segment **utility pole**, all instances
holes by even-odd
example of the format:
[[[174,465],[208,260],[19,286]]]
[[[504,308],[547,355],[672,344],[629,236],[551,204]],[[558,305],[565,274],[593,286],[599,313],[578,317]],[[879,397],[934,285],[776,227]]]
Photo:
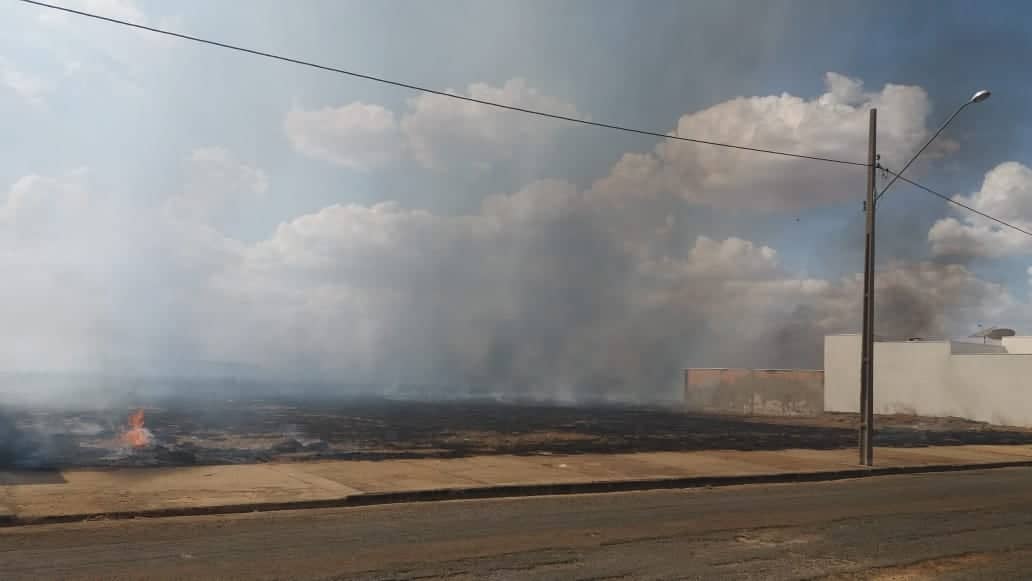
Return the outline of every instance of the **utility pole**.
[[[869,144],[867,191],[865,208],[866,216],[866,231],[862,334],[859,448],[860,465],[873,466],[873,448],[872,441],[874,417],[873,408],[874,374],[873,370],[874,350],[874,313],[875,237],[876,203],[921,154],[967,106],[985,101],[991,96],[991,92],[983,89],[978,91],[968,100],[960,106],[903,167],[883,189],[876,196],[874,189],[878,158],[876,152],[876,109],[870,109]]]
[[[859,449],[859,464],[873,467],[873,447],[872,443],[873,425],[873,399],[874,378],[873,371],[874,349],[874,290],[875,268],[875,230],[876,208],[875,185],[877,155],[876,146],[877,110],[871,108],[869,126],[869,148],[867,174],[867,186],[865,210],[866,222],[865,256],[862,325],[861,372]]]

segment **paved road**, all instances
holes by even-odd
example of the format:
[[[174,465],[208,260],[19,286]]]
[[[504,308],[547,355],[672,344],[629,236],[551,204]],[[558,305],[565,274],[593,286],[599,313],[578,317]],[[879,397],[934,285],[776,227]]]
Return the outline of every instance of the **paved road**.
[[[1032,469],[1014,469],[880,478],[812,484],[764,485],[695,490],[435,503],[226,516],[87,523],[0,529],[0,579],[447,579],[453,581],[489,579],[879,579],[1022,579],[1032,571]]]

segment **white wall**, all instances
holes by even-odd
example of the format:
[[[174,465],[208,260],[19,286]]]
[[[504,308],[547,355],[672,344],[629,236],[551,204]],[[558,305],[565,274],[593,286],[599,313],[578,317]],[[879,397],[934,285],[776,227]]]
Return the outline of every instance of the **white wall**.
[[[1001,344],[993,343],[971,342],[952,342],[950,345],[952,354],[963,354],[986,353],[1002,354],[1011,352]]]
[[[825,411],[858,413],[859,407],[860,361],[860,337],[856,335],[834,335],[825,337],[824,348],[825,389],[824,404]]]
[[[956,353],[952,351],[969,351],[965,346],[953,347],[946,341],[920,341],[916,342],[875,342],[875,414],[910,413],[931,416],[954,416],[1009,425],[1032,426],[1032,354],[976,353]],[[857,412],[859,408],[860,337],[856,335],[838,335],[825,338],[825,411]]]
[[[1002,343],[1007,352],[1017,354],[1032,354],[1032,336],[1014,336],[1002,338]]]

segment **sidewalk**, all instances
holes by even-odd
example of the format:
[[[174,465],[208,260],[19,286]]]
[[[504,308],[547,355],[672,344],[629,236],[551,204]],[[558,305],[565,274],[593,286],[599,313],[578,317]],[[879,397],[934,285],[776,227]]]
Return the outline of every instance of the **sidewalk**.
[[[1032,464],[1032,445],[986,445],[915,448],[880,448],[875,451],[876,467],[870,470],[856,465],[857,450],[718,451],[556,456],[485,456],[443,460],[327,461],[219,466],[43,471],[0,471],[0,524],[11,525],[104,518],[123,518],[242,512],[430,500],[668,488],[749,483],[825,480],[907,472],[926,472]]]

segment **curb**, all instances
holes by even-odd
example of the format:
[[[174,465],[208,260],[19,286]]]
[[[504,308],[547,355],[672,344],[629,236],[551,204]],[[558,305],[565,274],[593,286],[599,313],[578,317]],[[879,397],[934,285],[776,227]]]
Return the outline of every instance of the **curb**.
[[[106,520],[237,514],[293,510],[370,506],[390,504],[521,497],[603,493],[733,486],[737,485],[818,482],[896,475],[940,473],[1020,467],[1032,467],[1032,460],[988,463],[881,467],[805,472],[789,472],[728,476],[701,476],[563,483],[497,485],[477,487],[428,489],[400,492],[383,492],[363,493],[335,498],[315,500],[249,503],[190,507],[180,507],[28,517],[20,517],[14,514],[0,514],[0,528],[22,526]]]

